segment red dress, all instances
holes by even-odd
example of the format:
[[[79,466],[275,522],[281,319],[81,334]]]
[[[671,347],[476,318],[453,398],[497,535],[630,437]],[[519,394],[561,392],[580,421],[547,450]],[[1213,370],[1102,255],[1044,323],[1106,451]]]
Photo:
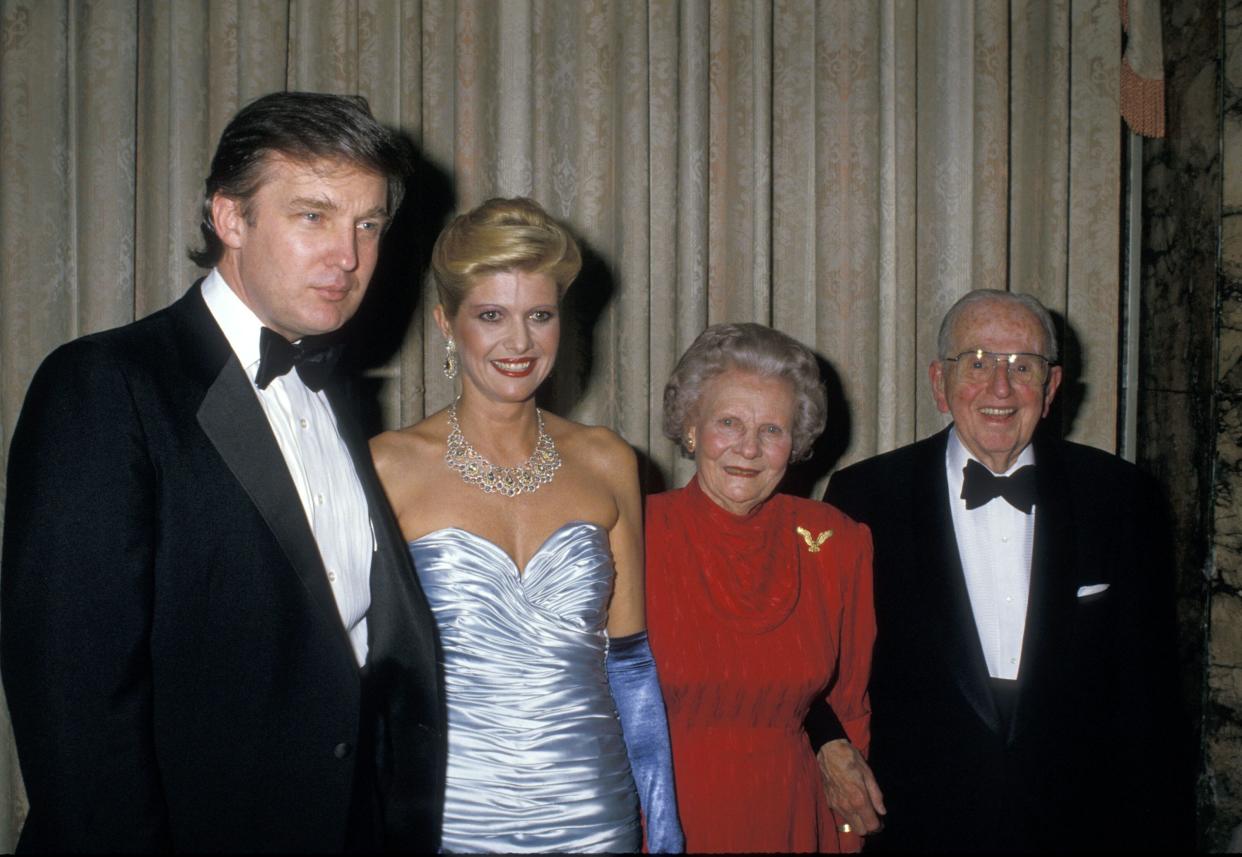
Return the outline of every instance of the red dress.
[[[856,834],[840,834],[825,798],[818,766],[802,725],[812,699],[823,693],[853,742],[865,754],[869,739],[869,704],[866,690],[875,631],[871,574],[872,547],[869,530],[828,504],[777,494],[748,517],[737,517],[720,508],[702,492],[695,478],[686,487],[648,498],[646,517],[647,625],[668,712],[679,810],[688,851],[854,851],[860,844]]]

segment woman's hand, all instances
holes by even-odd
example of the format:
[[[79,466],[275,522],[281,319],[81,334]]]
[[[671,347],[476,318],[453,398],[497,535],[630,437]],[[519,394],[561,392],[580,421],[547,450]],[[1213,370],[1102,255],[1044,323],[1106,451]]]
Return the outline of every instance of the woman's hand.
[[[854,746],[847,739],[836,739],[824,744],[816,756],[824,782],[825,793],[830,807],[856,834],[865,835],[881,830],[883,825],[881,818],[886,812],[881,791],[869,766]]]

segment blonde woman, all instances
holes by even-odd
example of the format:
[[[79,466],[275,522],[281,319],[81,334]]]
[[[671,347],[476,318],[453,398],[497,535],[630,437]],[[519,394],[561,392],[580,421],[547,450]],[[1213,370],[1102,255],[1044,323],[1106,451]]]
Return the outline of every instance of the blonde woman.
[[[664,709],[645,632],[641,509],[634,452],[609,429],[580,425],[537,408],[534,395],[555,364],[559,339],[561,298],[580,270],[580,253],[571,235],[530,199],[493,199],[450,222],[437,241],[432,262],[440,301],[433,314],[445,341],[445,373],[460,380],[461,394],[452,405],[413,426],[377,437],[372,446],[375,461],[438,622],[448,702],[449,752],[443,846],[448,851],[632,851],[641,847],[640,796],[651,850],[680,850]]]

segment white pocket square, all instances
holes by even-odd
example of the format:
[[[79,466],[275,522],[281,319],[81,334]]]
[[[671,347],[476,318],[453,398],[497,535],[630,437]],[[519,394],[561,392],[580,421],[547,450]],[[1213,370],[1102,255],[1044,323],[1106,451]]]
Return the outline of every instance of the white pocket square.
[[[1098,594],[1104,592],[1109,588],[1110,584],[1106,583],[1081,586],[1077,591],[1077,597],[1082,598]]]

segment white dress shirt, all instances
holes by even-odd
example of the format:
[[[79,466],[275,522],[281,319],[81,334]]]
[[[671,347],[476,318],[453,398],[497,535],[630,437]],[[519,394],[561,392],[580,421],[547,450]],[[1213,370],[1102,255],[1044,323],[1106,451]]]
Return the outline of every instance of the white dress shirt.
[[[1019,673],[1028,602],[1036,507],[1028,516],[1000,497],[968,512],[961,496],[966,462],[974,458],[951,428],[946,454],[949,501],[958,549],[978,635],[991,678],[1016,679]],[[1035,463],[1034,451],[1029,444],[1003,476],[1011,475],[1020,468]]]
[[[304,384],[295,369],[273,380],[264,390],[252,387],[269,423],[301,501],[313,536],[317,543],[340,616],[350,638],[359,665],[365,663],[368,650],[366,616],[370,601],[369,575],[375,543],[366,497],[324,392],[313,392]],[[261,321],[232,290],[216,269],[202,283],[202,296],[253,385],[259,366]]]

